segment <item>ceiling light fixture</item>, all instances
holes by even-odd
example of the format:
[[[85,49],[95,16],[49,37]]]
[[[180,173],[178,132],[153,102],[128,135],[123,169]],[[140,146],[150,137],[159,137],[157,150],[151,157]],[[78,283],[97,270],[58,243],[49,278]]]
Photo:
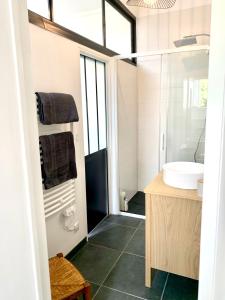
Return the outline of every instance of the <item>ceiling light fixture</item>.
[[[137,6],[146,8],[157,9],[167,9],[173,7],[176,2],[176,0],[128,0],[127,3],[127,5],[132,6]]]

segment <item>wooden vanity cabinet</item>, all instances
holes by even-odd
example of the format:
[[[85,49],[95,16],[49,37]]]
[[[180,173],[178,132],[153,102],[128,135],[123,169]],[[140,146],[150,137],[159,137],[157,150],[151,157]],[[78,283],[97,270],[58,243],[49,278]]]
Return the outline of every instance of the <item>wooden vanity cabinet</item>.
[[[186,190],[174,188],[163,183],[162,172],[145,188],[146,206],[146,271],[145,282],[147,287],[151,287],[151,270],[152,268],[187,277],[194,279],[198,279],[199,271],[200,238],[201,222],[202,199],[197,194],[197,190]]]

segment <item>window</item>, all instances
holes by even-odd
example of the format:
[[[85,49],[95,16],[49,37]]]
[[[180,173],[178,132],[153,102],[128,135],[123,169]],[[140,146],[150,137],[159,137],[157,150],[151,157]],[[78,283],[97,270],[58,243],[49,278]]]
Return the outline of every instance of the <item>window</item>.
[[[105,7],[106,29],[106,47],[120,54],[127,53],[131,53],[132,51],[132,40],[131,36],[132,26],[131,22],[107,2],[105,2]]]
[[[50,18],[49,1],[50,0],[27,0],[27,5],[28,9],[44,17],[49,19]]]
[[[55,22],[83,36],[101,45],[103,45],[102,10],[102,0],[84,0],[80,1],[68,0],[54,0],[53,5],[54,11],[53,16],[54,22]]]
[[[82,99],[83,119],[84,141],[84,145],[85,155],[88,155],[103,149],[106,148],[107,143],[106,122],[106,100],[105,77],[105,65],[104,63],[91,58],[85,56],[81,56],[80,60],[81,66],[81,77]]]
[[[207,108],[208,90],[208,79],[186,79],[184,82],[184,87],[185,95],[191,95],[191,100],[189,100],[188,103],[189,104],[196,108],[203,108],[201,109]],[[185,108],[187,104],[185,102],[184,104],[184,108]]]
[[[32,13],[29,14],[29,18],[30,22],[45,29],[61,35],[76,42],[109,56],[113,56],[116,54],[124,54],[136,52],[136,19],[121,1],[115,0],[84,0],[80,1],[76,0],[28,0],[28,9],[40,15],[38,16]]]

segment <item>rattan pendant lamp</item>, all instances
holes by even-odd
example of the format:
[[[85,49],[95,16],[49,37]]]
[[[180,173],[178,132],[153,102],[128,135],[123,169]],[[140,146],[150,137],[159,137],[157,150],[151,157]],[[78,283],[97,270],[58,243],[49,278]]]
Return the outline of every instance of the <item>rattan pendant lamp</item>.
[[[146,8],[157,9],[167,9],[173,7],[176,2],[176,0],[128,0],[127,3],[127,5],[132,6],[137,6]]]

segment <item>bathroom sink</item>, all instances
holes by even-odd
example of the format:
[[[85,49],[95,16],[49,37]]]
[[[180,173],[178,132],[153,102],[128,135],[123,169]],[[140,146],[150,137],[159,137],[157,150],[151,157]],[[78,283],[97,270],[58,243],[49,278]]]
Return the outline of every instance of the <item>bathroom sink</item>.
[[[204,167],[204,165],[199,163],[187,162],[170,162],[172,163],[168,163],[163,166],[163,179],[166,184],[173,187],[184,189],[197,189],[198,187],[198,180],[203,179]]]

